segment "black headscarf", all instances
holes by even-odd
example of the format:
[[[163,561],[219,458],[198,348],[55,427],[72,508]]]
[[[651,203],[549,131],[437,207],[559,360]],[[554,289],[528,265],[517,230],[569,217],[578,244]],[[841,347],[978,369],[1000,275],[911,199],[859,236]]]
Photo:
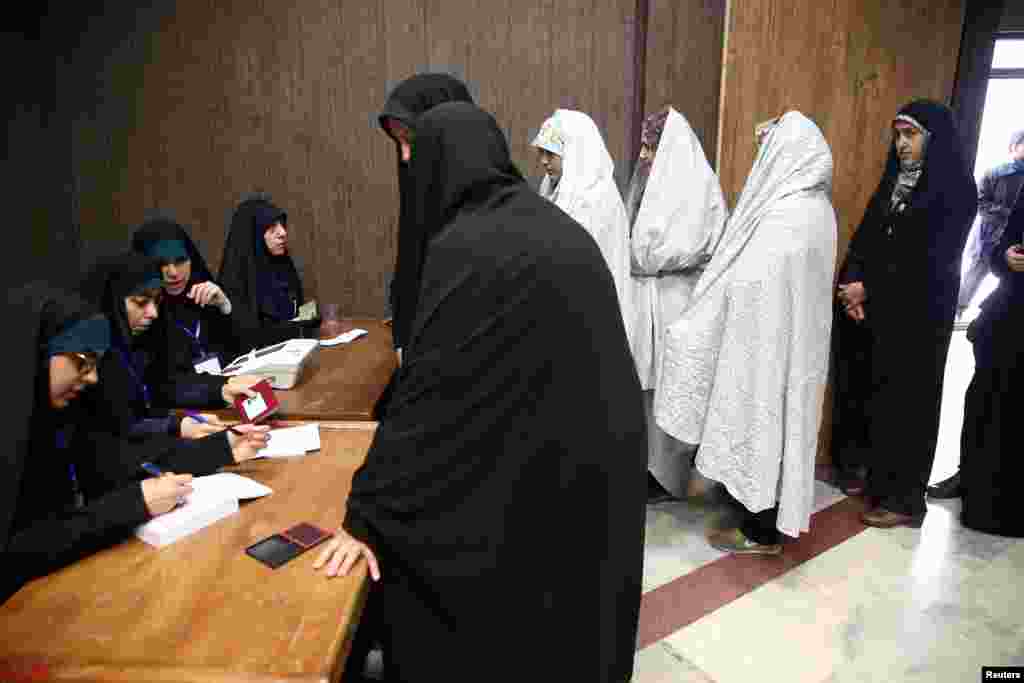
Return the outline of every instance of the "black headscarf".
[[[183,244],[188,258],[191,262],[191,275],[188,286],[208,281],[213,281],[213,277],[204,258],[182,225],[168,219],[155,219],[146,222],[135,231],[132,238],[132,247],[134,251],[145,254],[153,258],[159,258],[154,252],[160,242],[179,242]]]
[[[897,116],[905,115],[920,123],[929,133],[921,175],[914,188],[909,204],[916,211],[926,210],[937,202],[942,201],[946,192],[960,190],[975,183],[964,155],[964,147],[956,126],[953,111],[943,104],[927,100],[915,100],[900,109]],[[901,166],[895,143],[890,148],[883,183],[887,183],[890,194],[900,174]]]
[[[278,295],[286,289],[289,297],[293,297],[300,306],[303,302],[303,288],[298,272],[290,255],[274,256],[267,249],[264,239],[265,229],[277,221],[287,224],[287,213],[266,199],[250,199],[240,203],[232,217],[218,279],[234,305],[244,306],[252,314],[280,321],[290,320],[295,314],[293,310],[289,315],[278,301]]]
[[[5,409],[5,447],[0,450],[2,469],[0,473],[0,545],[5,555],[19,495],[26,459],[29,455],[36,412],[48,410],[49,377],[47,344],[55,337],[70,329],[78,322],[98,314],[98,310],[75,295],[42,283],[33,283],[8,291],[3,318],[6,324],[20,333],[10,335],[6,343],[10,364],[5,382],[5,390],[18,399],[9,401]],[[99,352],[107,350],[84,342],[76,350],[82,352]]]
[[[147,221],[133,233],[132,248],[138,253],[154,257],[162,264],[167,262],[165,252],[181,249],[192,264],[190,278],[182,293],[173,296],[165,289],[161,309],[167,336],[167,376],[179,373],[191,373],[194,362],[207,353],[221,354],[221,362],[225,364],[238,353],[240,331],[234,326],[234,317],[222,315],[211,307],[201,307],[188,297],[189,289],[194,285],[214,280],[205,260],[183,226],[166,218]],[[198,340],[195,333],[200,331]]]
[[[393,320],[392,329],[396,348],[402,348],[407,341],[419,291],[425,245],[421,231],[411,229],[420,219],[412,205],[414,190],[409,173],[410,165],[402,162],[400,148],[395,140],[398,157],[398,169],[400,200],[398,242],[394,279],[389,292]],[[388,118],[398,120],[415,133],[419,117],[437,105],[448,102],[473,102],[468,89],[462,82],[447,74],[426,73],[416,75],[400,83],[389,96],[378,118],[381,128],[388,134],[386,123]]]
[[[162,289],[162,280],[159,262],[143,254],[127,251],[103,258],[87,271],[82,280],[79,292],[81,296],[95,306],[99,306],[111,322],[114,345],[125,349],[146,342],[162,334],[162,318],[158,318],[143,335],[132,336],[128,319],[125,298],[153,289]]]
[[[494,118],[469,103],[449,103],[435,107],[417,121],[416,152],[410,165],[418,221],[402,225],[426,246],[422,289],[388,414],[379,426],[365,463],[354,478],[344,527],[376,549],[385,573],[379,595],[390,635],[389,651],[398,681],[477,680],[481,666],[500,657],[505,643],[513,641],[531,655],[501,664],[510,679],[528,680],[542,661],[551,680],[626,681],[631,675],[641,588],[645,506],[645,427],[640,388],[612,280],[597,244],[580,225],[529,189],[510,159],[506,142]],[[437,652],[469,652],[462,678]]]

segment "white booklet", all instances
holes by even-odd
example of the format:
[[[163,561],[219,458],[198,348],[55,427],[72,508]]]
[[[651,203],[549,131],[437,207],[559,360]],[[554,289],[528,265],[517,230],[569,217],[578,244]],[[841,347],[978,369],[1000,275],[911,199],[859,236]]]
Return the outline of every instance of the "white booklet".
[[[320,346],[325,347],[329,347],[341,344],[347,344],[364,335],[368,334],[367,330],[356,328],[336,336],[330,339],[320,340]]]
[[[272,458],[302,456],[309,452],[320,450],[321,446],[319,427],[318,423],[312,423],[294,427],[273,429],[268,432],[270,437],[267,447],[258,451],[258,456]]]
[[[238,511],[240,499],[258,498],[273,493],[270,488],[251,479],[227,472],[193,478],[192,483],[193,492],[186,497],[184,503],[170,512],[159,516],[136,528],[135,534],[143,541],[156,547],[163,547],[210,525]]]

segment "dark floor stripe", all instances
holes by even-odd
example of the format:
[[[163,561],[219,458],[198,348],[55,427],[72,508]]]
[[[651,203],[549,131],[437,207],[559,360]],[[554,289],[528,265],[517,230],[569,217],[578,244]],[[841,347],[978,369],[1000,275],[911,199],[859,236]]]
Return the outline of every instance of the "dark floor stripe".
[[[664,638],[865,530],[859,515],[865,508],[862,498],[847,498],[811,516],[811,531],[785,544],[781,557],[766,557],[731,555],[718,559],[645,594],[642,598],[638,638],[638,650]]]

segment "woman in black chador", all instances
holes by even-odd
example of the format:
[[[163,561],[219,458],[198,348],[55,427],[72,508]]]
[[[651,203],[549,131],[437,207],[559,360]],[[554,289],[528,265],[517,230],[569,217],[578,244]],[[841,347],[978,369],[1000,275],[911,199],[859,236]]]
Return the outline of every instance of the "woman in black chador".
[[[1018,201],[1011,215],[1002,239],[992,253],[992,271],[1000,278],[999,287],[982,303],[982,311],[969,328],[968,335],[974,346],[975,372],[966,396],[961,448],[962,521],[965,526],[985,532],[1024,538],[1024,515],[1021,511],[1019,484],[1024,478],[1024,462],[1020,450],[1020,426],[1024,413],[1024,252],[1024,202]]]
[[[423,250],[425,246],[422,235],[414,230],[401,228],[414,220],[410,192],[402,189],[410,185],[409,164],[418,118],[437,105],[447,102],[473,102],[467,87],[457,79],[444,73],[423,73],[411,77],[398,84],[388,97],[378,119],[380,127],[396,144],[400,195],[398,241],[395,270],[388,288],[388,306],[391,313],[393,342],[400,362],[402,349],[408,337],[419,291]],[[386,411],[394,388],[394,374],[374,407],[374,418],[380,420]]]
[[[158,261],[163,279],[163,296],[159,306],[167,329],[167,370],[169,374],[191,374],[193,370],[218,372],[239,354],[250,350],[241,348],[240,331],[234,323],[231,301],[221,287],[215,282],[204,258],[182,226],[168,219],[154,219],[145,223],[136,230],[132,239],[132,249]]]
[[[27,582],[130,536],[135,527],[157,514],[171,510],[190,490],[190,476],[168,476],[128,482],[102,490],[84,491],[77,476],[89,461],[72,445],[71,435],[86,417],[76,409],[79,397],[97,382],[97,362],[111,345],[110,322],[78,297],[38,282],[8,292],[2,313],[5,323],[18,332],[6,340],[9,364],[4,385],[9,398],[5,405],[4,445],[0,454],[0,604]]]
[[[919,99],[902,108],[893,123],[893,140],[885,173],[854,236],[840,276],[833,351],[836,368],[833,439],[833,461],[839,466],[842,487],[850,494],[866,493],[872,505],[862,521],[874,527],[919,526],[925,514],[925,490],[933,462],[938,429],[944,368],[954,320],[960,281],[960,258],[976,209],[976,188],[964,157],[951,110],[941,104]]]
[[[510,160],[507,143],[494,118],[471,104],[452,102],[436,106],[418,119],[406,186],[413,218],[401,230],[416,230],[423,246],[422,263],[401,262],[422,272],[422,282],[391,403],[364,464],[355,474],[343,525],[315,564],[333,575],[366,556],[376,577],[366,616],[379,622],[389,681],[561,680],[628,682],[632,672],[641,587],[646,488],[646,430],[641,391],[611,277],[598,246],[579,224],[531,190]]]
[[[231,301],[232,313],[239,336],[242,352],[294,338],[318,338],[320,320],[294,321],[304,300],[303,285],[288,249],[289,222],[287,213],[266,199],[254,198],[239,203],[232,217],[217,280]]]

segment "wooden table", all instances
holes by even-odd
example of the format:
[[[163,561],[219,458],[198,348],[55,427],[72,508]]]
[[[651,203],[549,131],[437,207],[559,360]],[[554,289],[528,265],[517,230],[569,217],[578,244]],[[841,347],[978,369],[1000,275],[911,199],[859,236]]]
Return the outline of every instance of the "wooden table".
[[[299,458],[251,461],[228,469],[263,482],[275,491],[271,496],[241,503],[241,511],[165,548],[155,549],[134,538],[27,585],[0,607],[0,680],[123,681],[170,682],[339,681],[369,584],[365,563],[360,562],[349,576],[330,579],[311,569],[319,550],[314,548],[274,571],[243,553],[249,544],[300,522],[309,522],[333,531],[342,518],[353,472],[362,463],[376,427],[368,423],[350,423],[321,426],[322,450]]]
[[[294,389],[275,392],[281,405],[275,417],[288,420],[351,421],[372,420],[372,410],[397,365],[390,327],[379,320],[365,319],[347,319],[339,323],[334,335],[356,328],[367,329],[368,334],[348,344],[318,349],[316,362],[303,375]],[[237,412],[233,408],[215,412],[223,418],[237,418]]]

